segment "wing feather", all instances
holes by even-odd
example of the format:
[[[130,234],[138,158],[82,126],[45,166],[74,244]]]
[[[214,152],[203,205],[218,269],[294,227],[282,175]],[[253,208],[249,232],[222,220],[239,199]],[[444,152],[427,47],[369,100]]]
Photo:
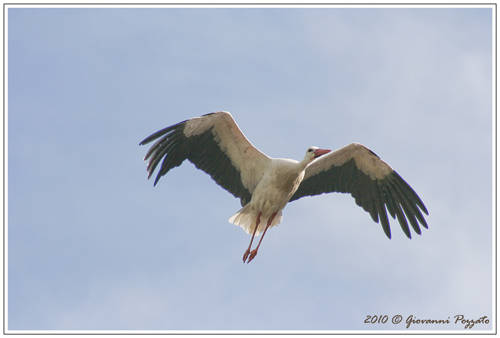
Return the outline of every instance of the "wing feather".
[[[189,119],[157,131],[140,142],[141,146],[156,140],[146,154],[145,160],[149,162],[147,168],[149,179],[161,162],[154,184],[171,169],[182,164],[186,158],[198,168],[208,173],[217,183],[236,197],[240,198],[243,205],[248,203],[255,188],[262,177],[270,162],[270,158],[252,145],[240,130],[229,112],[217,112],[204,115],[197,118]]]
[[[421,234],[420,226],[428,227],[422,212],[428,215],[428,211],[421,199],[402,177],[372,151],[360,144],[353,143],[332,153],[325,155],[314,161],[306,168],[305,176],[298,189],[289,201],[295,200],[305,196],[333,192],[349,193],[354,197],[356,204],[368,212],[375,222],[380,223],[387,237],[391,239],[391,232],[387,212],[391,215],[393,219],[397,219],[406,237],[411,238],[409,223],[416,234]]]
[[[391,237],[391,233],[388,219],[385,205],[383,195],[383,193],[379,184],[378,185],[377,183],[376,188],[378,194],[378,198],[377,209],[383,229],[385,233],[389,239]]]

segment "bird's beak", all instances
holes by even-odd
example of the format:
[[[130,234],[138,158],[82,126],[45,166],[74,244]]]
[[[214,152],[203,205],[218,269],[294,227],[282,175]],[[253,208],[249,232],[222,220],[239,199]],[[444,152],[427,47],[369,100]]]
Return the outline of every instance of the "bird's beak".
[[[315,157],[314,158],[320,157],[321,156],[330,152],[332,150],[326,149],[316,149],[314,152]]]

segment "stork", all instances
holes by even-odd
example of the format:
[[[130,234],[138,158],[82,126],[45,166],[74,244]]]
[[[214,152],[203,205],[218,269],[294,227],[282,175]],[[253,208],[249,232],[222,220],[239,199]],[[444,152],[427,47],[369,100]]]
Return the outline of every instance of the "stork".
[[[404,233],[411,239],[410,225],[417,234],[421,234],[420,223],[424,228],[428,227],[422,212],[428,215],[428,211],[420,198],[401,176],[371,150],[359,143],[353,143],[334,151],[312,147],[308,148],[302,161],[269,157],[252,145],[242,132],[229,112],[221,111],[189,119],[155,132],[140,142],[141,146],[157,140],[149,149],[144,160],[149,161],[147,168],[149,179],[161,162],[154,184],[171,169],[182,164],[187,158],[198,168],[209,174],[215,182],[241,200],[242,208],[229,218],[229,222],[241,227],[251,236],[250,243],[243,256],[243,261],[248,263],[254,259],[268,229],[280,223],[282,219],[282,212],[287,203],[303,197],[332,192],[350,193],[357,204],[370,214],[374,222],[380,222],[383,230],[390,240],[391,234],[387,212],[398,221]],[[254,238],[263,233],[255,249],[251,250]]]

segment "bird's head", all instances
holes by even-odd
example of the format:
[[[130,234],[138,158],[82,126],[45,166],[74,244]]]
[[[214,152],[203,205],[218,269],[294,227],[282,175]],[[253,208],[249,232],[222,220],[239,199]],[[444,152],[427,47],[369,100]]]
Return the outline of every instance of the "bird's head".
[[[321,149],[317,147],[313,146],[312,146],[307,149],[306,154],[304,160],[307,160],[305,161],[310,162],[319,157],[330,152],[332,150],[326,149]]]

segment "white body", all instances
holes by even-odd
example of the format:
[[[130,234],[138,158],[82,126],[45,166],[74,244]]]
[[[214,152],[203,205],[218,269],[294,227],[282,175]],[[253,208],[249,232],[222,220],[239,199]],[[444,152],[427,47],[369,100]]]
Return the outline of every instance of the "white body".
[[[257,185],[253,193],[251,201],[234,215],[229,218],[229,222],[241,227],[249,234],[253,233],[259,213],[261,214],[260,221],[256,234],[263,232],[270,217],[275,213],[276,214],[270,226],[270,228],[280,223],[282,219],[282,211],[285,206],[298,188],[305,175],[305,169],[309,161],[304,161],[300,162],[288,159],[272,159],[262,178]]]

